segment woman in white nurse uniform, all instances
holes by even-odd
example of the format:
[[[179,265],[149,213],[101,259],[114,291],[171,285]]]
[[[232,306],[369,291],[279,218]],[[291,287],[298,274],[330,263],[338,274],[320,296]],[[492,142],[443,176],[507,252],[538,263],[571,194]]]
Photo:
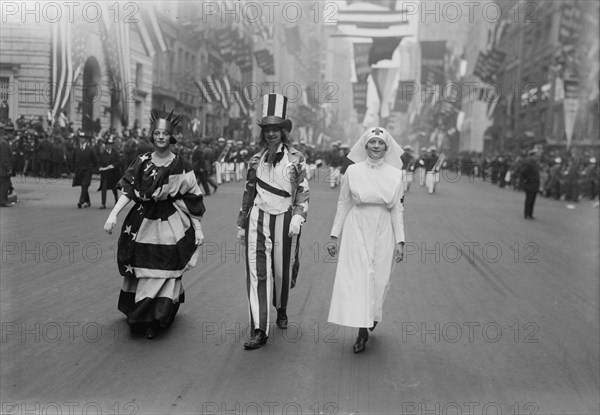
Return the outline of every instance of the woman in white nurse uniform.
[[[369,335],[368,328],[372,331],[377,323],[382,321],[382,309],[389,286],[394,262],[399,263],[404,257],[403,195],[401,148],[384,128],[370,128],[361,136],[348,155],[355,164],[349,166],[342,181],[336,214],[331,232],[331,243],[327,249],[332,257],[340,251],[328,320],[330,323],[359,328],[358,336],[353,347],[354,353],[364,352]]]

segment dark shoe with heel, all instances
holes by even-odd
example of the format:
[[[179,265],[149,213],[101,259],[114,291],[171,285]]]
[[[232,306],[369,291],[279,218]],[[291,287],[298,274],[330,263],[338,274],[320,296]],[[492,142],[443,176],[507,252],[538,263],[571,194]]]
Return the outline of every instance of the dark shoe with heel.
[[[286,309],[282,308],[281,309],[277,309],[277,315],[276,324],[278,328],[283,329],[287,329],[288,327],[288,319],[286,313]]]
[[[374,330],[378,323],[379,322],[375,321],[374,322],[373,326],[369,328],[369,331],[373,332],[372,331]]]
[[[145,333],[145,337],[148,339],[152,339],[156,337],[156,331],[154,327],[152,326],[148,326],[146,329]]]
[[[359,331],[359,334],[353,347],[353,352],[356,353],[360,353],[365,351],[367,342],[369,337],[368,333],[365,328],[365,330],[364,334]]]
[[[266,343],[267,339],[265,332],[259,329],[256,329],[253,333],[249,341],[244,344],[244,348],[247,350],[252,350],[257,349],[264,345]]]

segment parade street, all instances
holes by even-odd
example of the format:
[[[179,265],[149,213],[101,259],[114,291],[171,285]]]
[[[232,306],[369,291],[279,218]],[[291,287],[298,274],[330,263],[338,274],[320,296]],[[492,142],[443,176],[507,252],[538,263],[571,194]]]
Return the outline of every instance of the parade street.
[[[131,334],[117,303],[122,281],[115,258],[119,230],[108,236],[102,228],[114,200],[109,196],[107,210],[100,210],[97,179],[92,183],[91,208],[77,209],[78,189],[72,188],[69,179],[12,178],[20,200],[15,207],[1,209],[2,246],[1,279],[1,396],[3,414],[45,413],[80,414],[349,414],[593,414],[599,405],[599,279],[599,218],[593,200],[572,204],[538,197],[533,221],[523,220],[524,194],[448,173],[432,196],[415,182],[405,197],[406,256],[393,272],[382,321],[373,332],[364,354],[351,353],[357,330],[328,324],[327,319],[336,266],[326,249],[340,188],[330,189],[324,170],[311,183],[309,218],[302,228],[300,273],[288,305],[289,327],[285,332],[272,325],[266,346],[250,352],[242,347],[249,336],[245,268],[242,249],[236,241],[236,220],[242,196],[242,183],[223,184],[215,194],[204,199],[207,210],[202,223],[205,239],[196,267],[184,275],[185,300],[171,328],[151,340]]]

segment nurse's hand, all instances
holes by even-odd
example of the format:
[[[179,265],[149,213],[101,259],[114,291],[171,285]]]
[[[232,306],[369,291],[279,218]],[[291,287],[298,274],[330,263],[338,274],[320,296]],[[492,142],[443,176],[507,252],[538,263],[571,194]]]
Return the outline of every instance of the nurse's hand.
[[[327,250],[329,254],[331,257],[335,257],[339,250],[337,238],[332,236],[329,243],[327,247]]]
[[[402,261],[404,257],[404,244],[405,243],[401,242],[397,244],[396,244],[395,248],[394,253],[395,262],[398,263]]]

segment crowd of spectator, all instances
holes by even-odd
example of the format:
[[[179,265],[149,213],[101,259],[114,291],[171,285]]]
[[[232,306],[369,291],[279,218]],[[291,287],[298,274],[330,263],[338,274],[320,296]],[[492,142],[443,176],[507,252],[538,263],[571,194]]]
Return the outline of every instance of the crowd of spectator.
[[[558,149],[541,149],[541,159],[539,163],[540,175],[540,185],[539,194],[545,197],[554,199],[575,202],[582,200],[596,200],[599,195],[599,185],[600,171],[596,157],[590,153],[585,153],[581,156],[574,153]],[[472,177],[476,177],[502,188],[509,188],[515,190],[522,190],[522,184],[520,180],[520,167],[526,157],[525,152],[521,153],[506,153],[488,157],[475,153],[464,153],[447,161],[447,168]]]

